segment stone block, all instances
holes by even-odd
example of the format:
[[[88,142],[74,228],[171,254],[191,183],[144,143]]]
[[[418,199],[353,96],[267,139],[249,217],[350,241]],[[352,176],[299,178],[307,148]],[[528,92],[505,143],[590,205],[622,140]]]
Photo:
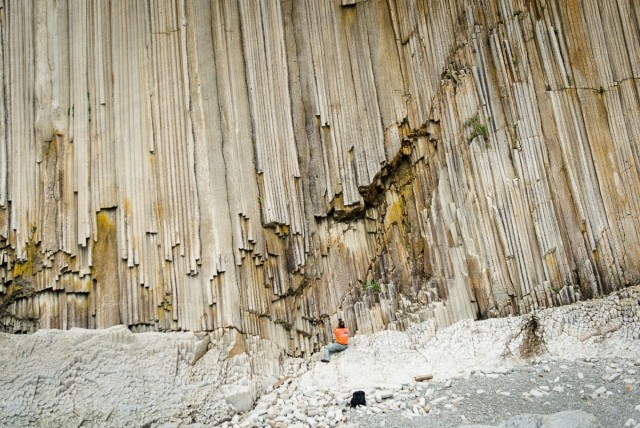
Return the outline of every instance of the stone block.
[[[224,398],[227,404],[229,405],[238,412],[246,412],[250,410],[253,406],[254,401],[254,397],[250,387],[248,386],[234,386],[228,388],[224,393]]]

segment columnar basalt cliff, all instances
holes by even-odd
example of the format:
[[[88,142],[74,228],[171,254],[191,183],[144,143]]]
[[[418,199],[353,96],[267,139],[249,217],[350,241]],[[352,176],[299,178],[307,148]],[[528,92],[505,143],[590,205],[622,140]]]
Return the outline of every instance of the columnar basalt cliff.
[[[270,340],[292,355],[305,355],[323,345],[337,316],[344,317],[354,330],[370,333],[387,327],[401,329],[418,320],[434,319],[440,327],[461,319],[506,316],[602,295],[640,281],[640,7],[638,2],[593,0],[290,0],[24,1],[0,0],[1,45],[0,126],[0,238],[2,242],[0,314],[4,331],[22,332],[42,328],[103,328],[123,323],[134,331],[167,330],[209,331],[228,328]]]

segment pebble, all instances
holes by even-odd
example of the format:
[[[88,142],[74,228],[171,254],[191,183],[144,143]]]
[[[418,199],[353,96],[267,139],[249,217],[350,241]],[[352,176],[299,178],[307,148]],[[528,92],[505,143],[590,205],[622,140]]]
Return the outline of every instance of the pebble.
[[[430,403],[431,405],[435,405],[448,400],[448,396],[444,396],[437,398],[431,401]]]
[[[529,395],[538,398],[542,397],[545,395],[542,391],[535,389],[533,389],[529,391]]]
[[[594,394],[599,394],[597,395],[603,394],[607,391],[606,387],[602,386],[594,391]]]
[[[394,394],[392,390],[385,389],[385,390],[376,391],[374,395],[376,401],[379,402],[389,398],[392,398]]]
[[[613,382],[619,379],[620,377],[620,373],[615,373],[613,374],[606,379],[610,382]]]

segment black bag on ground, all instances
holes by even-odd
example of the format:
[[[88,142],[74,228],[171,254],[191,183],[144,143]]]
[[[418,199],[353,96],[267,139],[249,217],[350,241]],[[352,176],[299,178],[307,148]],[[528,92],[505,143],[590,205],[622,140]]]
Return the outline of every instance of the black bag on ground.
[[[355,391],[353,394],[350,404],[350,407],[356,407],[362,405],[362,406],[366,406],[366,402],[365,395],[364,391]]]

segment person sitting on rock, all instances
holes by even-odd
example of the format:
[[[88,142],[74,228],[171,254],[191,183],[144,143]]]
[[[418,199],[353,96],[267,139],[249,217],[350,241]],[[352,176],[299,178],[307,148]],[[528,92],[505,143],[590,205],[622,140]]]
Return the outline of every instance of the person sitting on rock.
[[[325,347],[323,357],[321,360],[323,362],[328,363],[330,359],[330,353],[339,352],[344,351],[348,346],[349,333],[349,329],[345,327],[345,323],[342,319],[338,319],[338,327],[334,329],[335,342]]]

